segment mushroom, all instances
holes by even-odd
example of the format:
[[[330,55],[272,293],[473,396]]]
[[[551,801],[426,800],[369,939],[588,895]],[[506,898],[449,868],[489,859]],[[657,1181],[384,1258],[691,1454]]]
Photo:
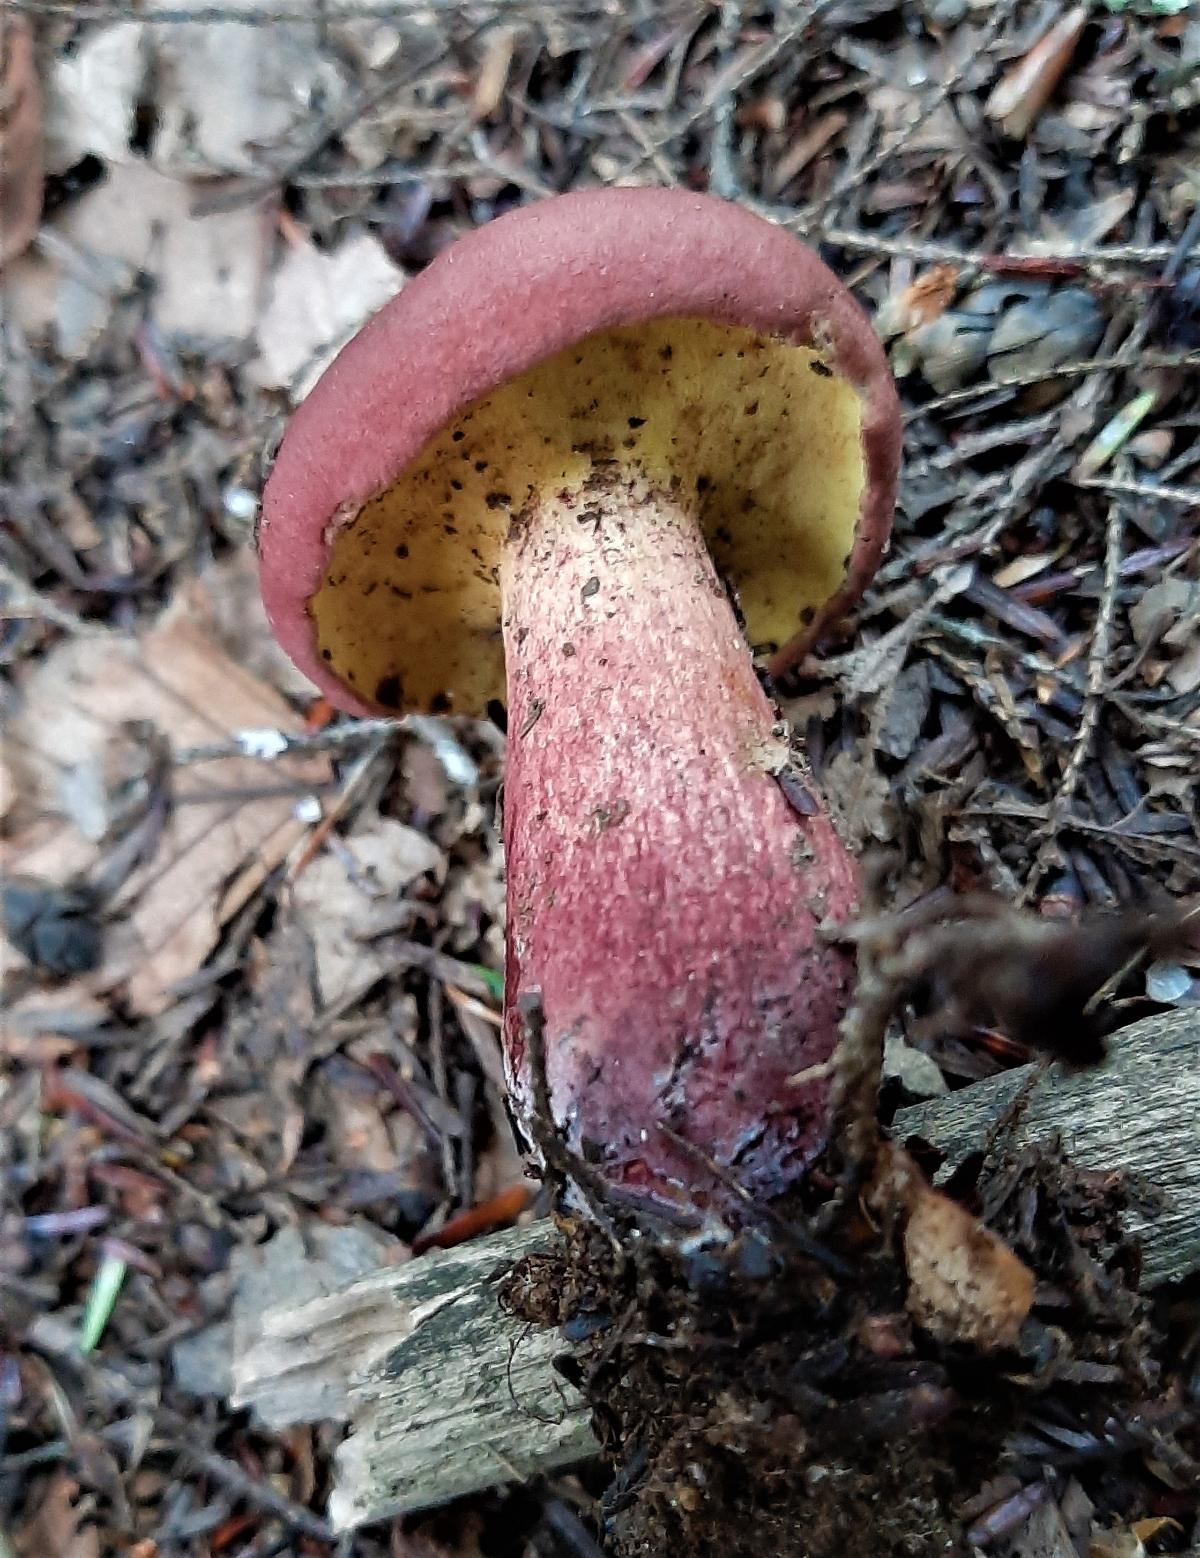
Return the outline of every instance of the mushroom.
[[[771,674],[784,671],[867,584],[888,537],[898,460],[899,420],[894,385],[870,324],[832,272],[787,232],[729,203],[681,190],[606,189],[562,195],[503,216],[448,248],[345,347],[292,419],[265,490],[260,537],[264,599],[277,636],[296,662],[340,707],[363,714],[396,711],[479,714],[507,692],[505,1058],[518,1120],[531,1121],[534,1088],[522,996],[538,995],[554,1123],[615,1192],[663,1209],[706,1205],[730,1179],[763,1196],[793,1184],[824,1143],[829,1061],[852,979],[849,959],[817,930],[854,912],[857,871],[757,675],[750,645]]]

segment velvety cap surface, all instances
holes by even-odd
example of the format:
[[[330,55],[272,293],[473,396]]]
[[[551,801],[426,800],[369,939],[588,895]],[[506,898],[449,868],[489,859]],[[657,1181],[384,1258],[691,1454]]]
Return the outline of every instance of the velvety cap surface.
[[[597,464],[632,465],[690,497],[719,569],[738,591],[751,640],[782,668],[815,618],[834,616],[863,589],[885,544],[893,506],[900,433],[894,385],[874,331],[847,291],[815,255],[787,232],[732,204],[679,190],[613,189],[557,196],[498,219],[453,245],[386,306],[340,354],[292,420],[265,492],[260,540],[264,597],[276,633],[298,665],[342,706],[359,712],[417,708],[476,712],[503,690],[498,563],[512,517],[540,495],[582,485]]]

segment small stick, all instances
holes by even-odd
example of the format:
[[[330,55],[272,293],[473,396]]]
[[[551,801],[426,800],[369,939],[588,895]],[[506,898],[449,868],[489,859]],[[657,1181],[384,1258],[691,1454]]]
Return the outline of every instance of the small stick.
[[[530,1067],[533,1095],[532,1141],[548,1170],[564,1185],[570,1185],[579,1193],[588,1213],[607,1235],[620,1261],[624,1262],[624,1250],[615,1225],[606,1208],[608,1196],[598,1176],[570,1150],[558,1132],[553,1115],[546,1066],[545,1043],[545,1015],[540,990],[527,990],[520,995],[518,1002]]]

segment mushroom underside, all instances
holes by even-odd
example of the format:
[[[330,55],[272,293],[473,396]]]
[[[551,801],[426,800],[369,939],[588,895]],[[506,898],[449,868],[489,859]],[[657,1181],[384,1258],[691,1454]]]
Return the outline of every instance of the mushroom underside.
[[[465,408],[388,487],[332,527],[324,579],[309,605],[320,656],[363,702],[380,708],[480,714],[505,688],[498,577],[511,515],[565,490],[580,494],[596,468],[641,473],[694,515],[721,574],[736,591],[752,645],[764,652],[790,640],[842,585],[854,541],[865,477],[860,396],[816,348],[705,320],[677,317],[599,330]]]

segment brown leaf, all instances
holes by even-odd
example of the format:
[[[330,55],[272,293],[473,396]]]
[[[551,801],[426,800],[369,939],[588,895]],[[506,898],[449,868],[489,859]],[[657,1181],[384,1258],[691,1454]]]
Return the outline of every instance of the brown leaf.
[[[883,301],[876,315],[876,323],[881,334],[890,337],[930,323],[944,313],[954,298],[960,273],[958,267],[950,264],[939,264],[922,273],[898,294]]]
[[[293,885],[293,902],[313,940],[318,987],[324,1007],[341,1007],[354,1001],[374,983],[391,961],[388,954],[357,939],[367,927],[378,903],[392,903],[402,890],[427,872],[444,873],[446,860],[441,850],[420,832],[394,819],[380,818],[347,840],[345,855],[321,854],[309,864]]]
[[[326,782],[331,771],[324,757],[288,757],[270,765],[238,756],[174,771],[173,803],[149,859],[136,868],[118,894],[104,962],[80,987],[94,992],[122,986],[132,1011],[153,1014],[169,1003],[171,986],[198,969],[215,946],[221,928],[302,837],[306,826],[293,813],[306,788]],[[236,730],[266,728],[297,734],[302,724],[281,697],[227,657],[189,616],[175,610],[144,635],[69,640],[40,662],[23,687],[23,705],[10,725],[10,761],[25,765],[25,781],[45,811],[59,811],[62,774],[89,761],[103,771],[129,737],[128,726],[151,727],[173,749],[231,741]],[[104,858],[103,848],[57,818],[43,818],[0,844],[0,867],[56,882],[96,872]],[[273,788],[284,792],[250,799],[245,792]]]
[[[79,1484],[65,1472],[59,1471],[48,1485],[36,1514],[15,1534],[14,1545],[19,1558],[101,1558],[99,1534],[95,1526],[82,1526],[83,1511],[77,1501],[80,1491]]]
[[[36,67],[32,29],[26,17],[8,12],[0,22],[0,267],[24,251],[34,236],[41,220],[43,183],[42,94]]]
[[[1023,139],[1029,132],[1070,64],[1080,37],[1089,19],[1089,6],[1079,5],[1073,7],[1040,36],[1022,59],[1004,75],[989,97],[985,110],[989,117],[1000,124],[1005,134],[1015,139]]]
[[[970,1344],[988,1350],[1013,1346],[1034,1300],[1034,1277],[1028,1268],[1001,1240],[961,1206],[924,1183],[917,1190],[904,1233],[904,1256],[910,1282],[908,1307],[916,1322],[941,1341]]]

